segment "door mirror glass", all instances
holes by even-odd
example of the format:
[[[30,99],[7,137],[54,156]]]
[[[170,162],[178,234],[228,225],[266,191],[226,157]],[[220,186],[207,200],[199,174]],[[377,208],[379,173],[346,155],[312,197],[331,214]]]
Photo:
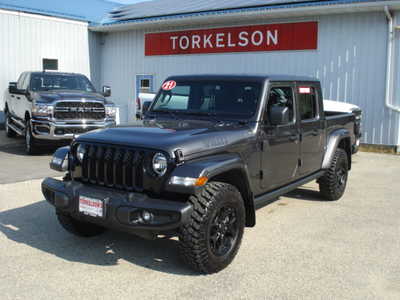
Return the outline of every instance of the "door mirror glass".
[[[293,95],[293,88],[289,86],[279,86],[275,87],[272,87],[269,94],[266,111],[266,123],[272,125],[286,125],[294,122],[294,118],[295,112],[294,108]]]
[[[111,96],[111,88],[108,86],[103,86],[102,91],[102,93],[104,97],[108,97]]]
[[[269,117],[271,125],[284,125],[289,123],[290,121],[289,107],[279,106],[272,106],[269,113]]]
[[[17,87],[17,82],[10,82],[9,85],[9,93],[16,93],[18,92]]]

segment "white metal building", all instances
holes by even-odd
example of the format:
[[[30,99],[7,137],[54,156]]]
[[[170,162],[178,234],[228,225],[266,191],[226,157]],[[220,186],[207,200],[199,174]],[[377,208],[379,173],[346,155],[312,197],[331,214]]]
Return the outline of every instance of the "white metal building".
[[[325,98],[353,103],[363,108],[363,143],[393,146],[400,150],[400,68],[399,27],[396,21],[400,13],[400,1],[388,0],[329,0],[325,1],[289,0],[233,0],[229,1],[193,0],[154,0],[112,10],[105,22],[89,25],[90,34],[85,37],[82,33],[82,43],[75,48],[67,51],[77,64],[76,69],[73,64],[62,70],[90,73],[97,86],[110,85],[112,89],[113,99],[121,108],[121,121],[131,121],[135,115],[135,98],[140,89],[156,90],[167,76],[175,74],[202,73],[266,73],[316,76],[321,80]],[[56,48],[64,48],[63,42],[52,42],[53,51],[65,51]],[[239,49],[240,38],[247,37],[247,44]],[[247,29],[248,35],[240,34]],[[209,33],[214,35],[207,40]],[[307,27],[305,23],[314,25]]]
[[[0,123],[4,123],[4,117],[2,112],[4,108],[4,100],[3,93],[8,87],[9,82],[16,81],[21,72],[42,70],[45,62],[49,60],[57,63],[58,71],[82,73],[95,79],[97,84],[95,63],[92,62],[91,45],[97,45],[91,41],[95,37],[88,29],[89,24],[95,24],[96,20],[100,22],[103,15],[117,5],[116,3],[106,2],[102,0],[88,0],[84,5],[77,0],[68,0],[69,6],[55,5],[53,1],[37,0],[0,0]],[[89,5],[95,6],[91,10]]]

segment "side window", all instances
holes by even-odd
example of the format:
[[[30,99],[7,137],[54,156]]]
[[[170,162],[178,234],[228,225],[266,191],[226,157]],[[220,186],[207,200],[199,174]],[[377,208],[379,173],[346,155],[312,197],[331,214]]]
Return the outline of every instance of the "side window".
[[[27,73],[22,73],[19,78],[17,82],[17,89],[23,89],[23,84],[25,79],[27,75]]]
[[[318,116],[317,109],[317,99],[314,87],[299,87],[298,90],[298,96],[299,106],[300,116],[301,120],[309,120],[314,119]]]
[[[288,108],[289,114],[289,119],[287,123],[288,124],[293,122],[294,120],[294,111],[293,92],[293,88],[291,87],[284,86],[280,87],[276,86],[278,87],[272,87],[269,94],[267,106],[267,120],[268,120],[272,110],[277,107],[284,108]]]
[[[28,73],[27,73],[22,84],[22,89],[28,89],[29,85],[30,78],[30,74]]]

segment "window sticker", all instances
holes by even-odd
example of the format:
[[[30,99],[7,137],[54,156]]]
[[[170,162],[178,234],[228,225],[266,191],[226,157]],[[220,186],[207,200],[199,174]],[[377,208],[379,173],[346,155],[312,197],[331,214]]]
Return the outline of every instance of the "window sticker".
[[[311,94],[311,88],[309,87],[299,87],[299,93],[302,94]]]
[[[162,85],[162,89],[166,91],[173,90],[171,89],[175,88],[176,84],[176,82],[172,80],[171,80],[164,82]]]

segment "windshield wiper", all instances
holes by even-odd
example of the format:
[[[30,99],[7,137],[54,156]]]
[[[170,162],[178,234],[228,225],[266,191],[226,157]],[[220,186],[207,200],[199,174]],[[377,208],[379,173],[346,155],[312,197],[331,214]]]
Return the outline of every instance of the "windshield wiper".
[[[161,110],[159,109],[157,110],[152,110],[149,112],[162,113],[167,113],[174,118],[174,119],[179,120],[179,119],[176,113],[178,112],[175,110],[169,110],[165,109]]]

